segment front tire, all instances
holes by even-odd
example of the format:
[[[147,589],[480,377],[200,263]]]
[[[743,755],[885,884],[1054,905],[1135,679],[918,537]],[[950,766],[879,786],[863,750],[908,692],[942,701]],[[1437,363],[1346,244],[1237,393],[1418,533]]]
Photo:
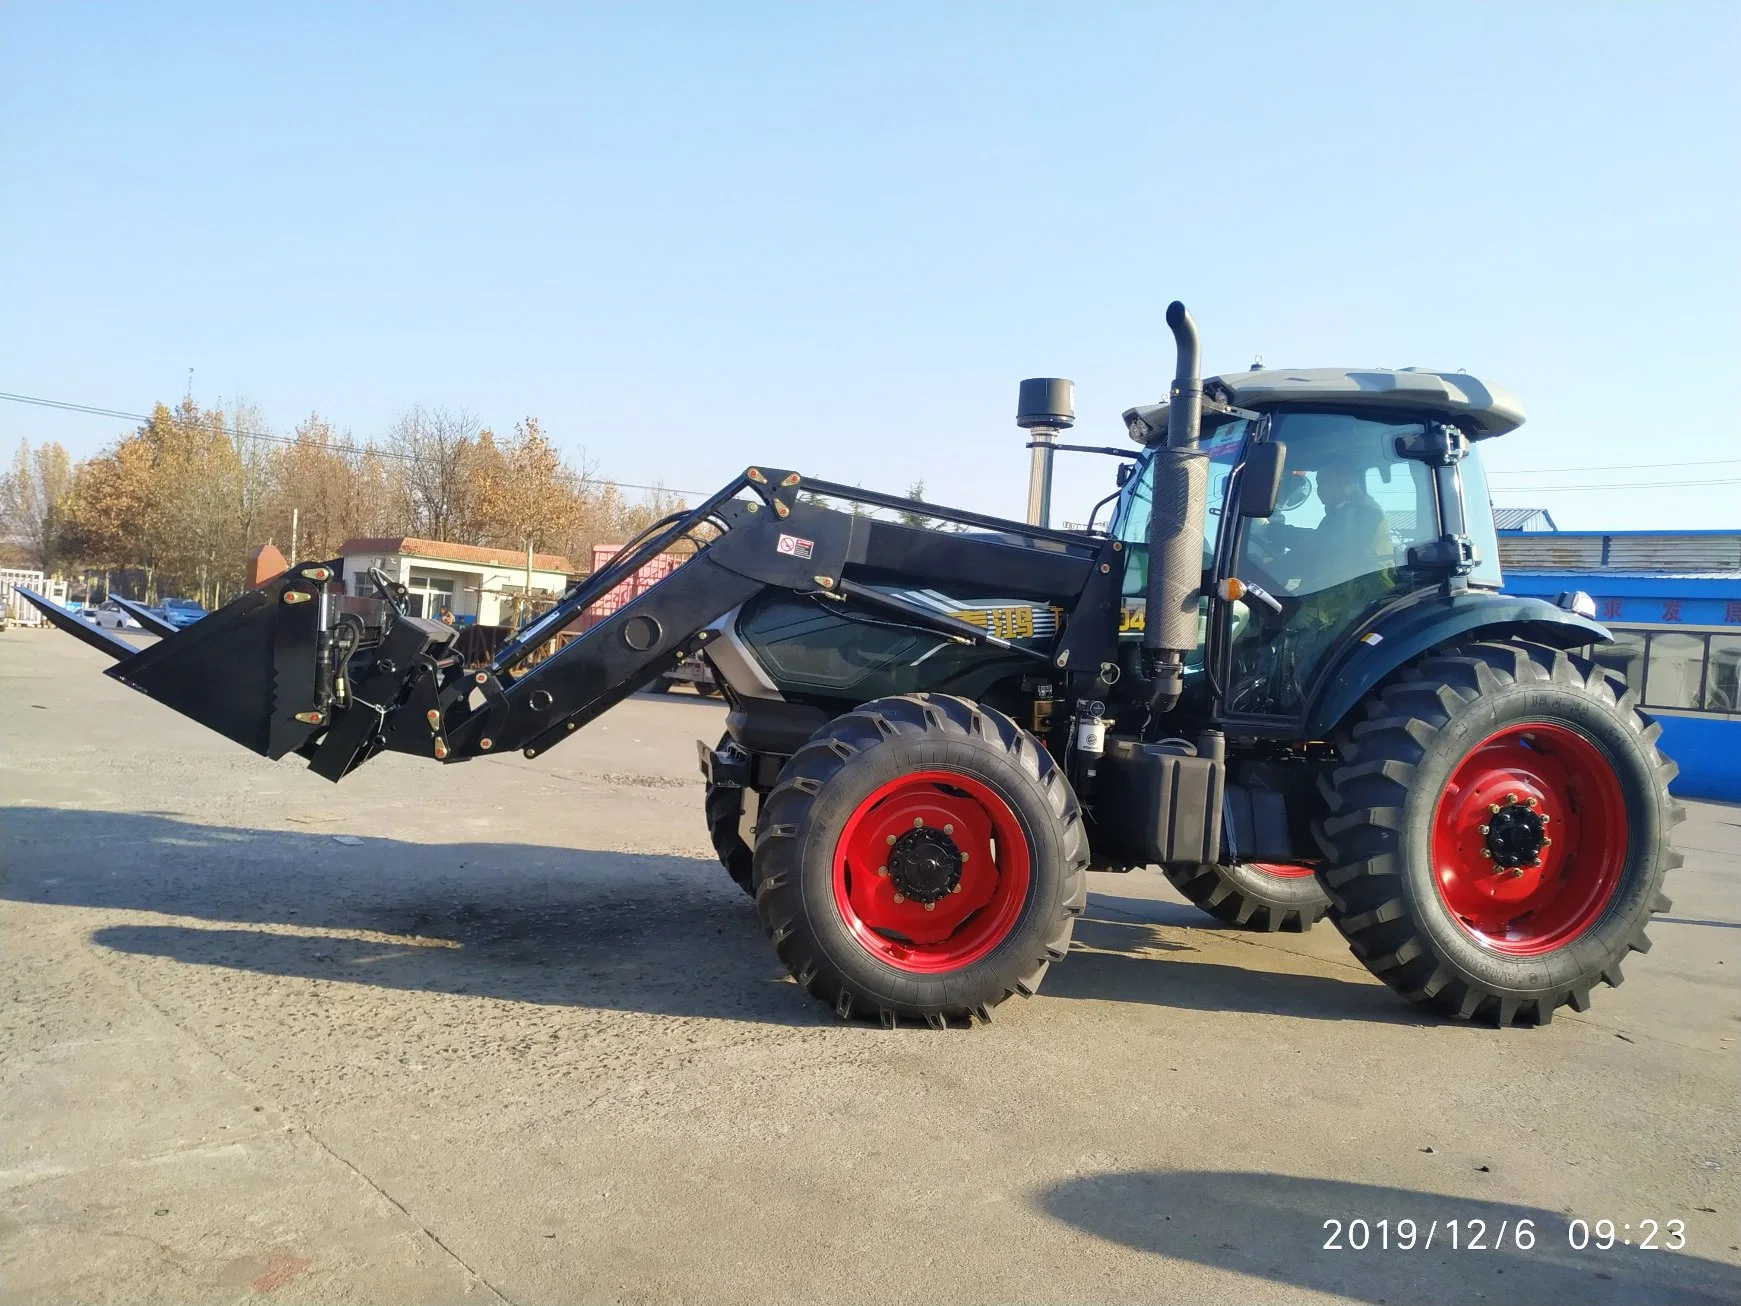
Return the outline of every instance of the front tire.
[[[842,1016],[876,1015],[888,1026],[914,1018],[938,1027],[975,1016],[989,1021],[991,1009],[1013,994],[1033,995],[1051,962],[1066,955],[1074,922],[1086,904],[1087,844],[1079,805],[1065,777],[1039,742],[1002,713],[950,695],[922,694],[878,699],[830,722],[789,760],[760,811],[755,854],[758,910],[778,953],[799,984]]]
[[[743,814],[744,790],[740,787],[731,787],[708,784],[705,789],[704,810],[710,841],[721,864],[735,884],[752,898],[756,895],[753,880],[753,852],[741,835]],[[719,747],[722,751],[733,743],[728,733],[720,741]]]
[[[1520,641],[1480,642],[1422,662],[1369,698],[1365,717],[1338,742],[1345,763],[1325,783],[1330,815],[1321,826],[1331,918],[1368,970],[1404,996],[1458,1018],[1545,1025],[1560,1005],[1586,1011],[1595,984],[1619,985],[1625,955],[1650,948],[1645,929],[1651,914],[1671,906],[1660,890],[1664,873],[1682,863],[1667,836],[1685,814],[1666,789],[1677,770],[1654,746],[1661,729],[1637,709],[1635,697],[1597,665],[1557,650]]]

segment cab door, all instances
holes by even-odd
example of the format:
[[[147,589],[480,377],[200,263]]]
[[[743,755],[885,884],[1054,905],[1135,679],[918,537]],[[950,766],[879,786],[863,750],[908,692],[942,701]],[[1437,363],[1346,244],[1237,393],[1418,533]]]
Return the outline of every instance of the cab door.
[[[1226,639],[1216,660],[1217,679],[1224,688],[1222,718],[1269,733],[1289,734],[1342,649],[1362,635],[1374,617],[1396,601],[1439,579],[1409,565],[1409,547],[1436,539],[1442,533],[1431,467],[1397,455],[1396,437],[1422,433],[1425,424],[1408,418],[1319,411],[1285,411],[1272,414],[1271,437],[1288,446],[1282,505],[1269,519],[1243,519],[1234,524],[1231,573],[1264,588],[1281,603],[1281,613],[1248,601],[1228,605]]]

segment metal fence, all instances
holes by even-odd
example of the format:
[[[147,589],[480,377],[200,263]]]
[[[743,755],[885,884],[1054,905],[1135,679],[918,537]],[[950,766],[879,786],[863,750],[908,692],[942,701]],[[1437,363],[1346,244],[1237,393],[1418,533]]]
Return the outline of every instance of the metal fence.
[[[4,607],[5,620],[10,624],[33,627],[45,625],[44,618],[36,609],[17,593],[17,587],[22,586],[64,605],[67,599],[67,581],[56,579],[46,579],[41,571],[17,569],[0,569],[0,606]]]

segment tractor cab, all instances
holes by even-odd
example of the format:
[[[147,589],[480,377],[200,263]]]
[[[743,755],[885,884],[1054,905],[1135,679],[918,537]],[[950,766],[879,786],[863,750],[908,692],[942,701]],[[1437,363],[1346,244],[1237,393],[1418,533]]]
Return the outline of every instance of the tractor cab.
[[[1459,374],[1314,369],[1255,371],[1206,381],[1201,450],[1208,460],[1202,555],[1204,571],[1222,586],[1201,600],[1197,647],[1185,657],[1185,702],[1202,714],[1258,726],[1297,726],[1322,684],[1355,643],[1383,639],[1376,627],[1387,612],[1436,592],[1500,587],[1498,548],[1479,444],[1523,422],[1521,406],[1509,394]],[[1124,415],[1131,437],[1145,448],[1122,490],[1111,530],[1129,549],[1120,632],[1132,646],[1144,627],[1154,452],[1168,429],[1168,404],[1131,409]],[[1242,464],[1262,444],[1280,445],[1280,487],[1268,516],[1253,515],[1241,492]],[[1218,704],[1207,700],[1211,684],[1220,689]]]

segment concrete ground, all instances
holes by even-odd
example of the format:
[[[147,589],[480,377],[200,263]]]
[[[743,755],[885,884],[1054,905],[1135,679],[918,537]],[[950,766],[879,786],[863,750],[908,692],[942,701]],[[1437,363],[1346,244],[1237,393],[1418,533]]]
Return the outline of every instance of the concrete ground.
[[[390,754],[335,788],[290,762],[268,764],[99,675],[104,659],[61,635],[14,628],[0,636],[4,1152],[1,1248],[7,1302],[297,1301],[946,1302],[1018,1301],[1732,1303],[1741,1299],[1737,1032],[1741,1003],[1741,809],[1693,804],[1654,951],[1627,962],[1627,984],[1546,1028],[1498,1031],[1425,1018],[1370,979],[1327,925],[1304,936],[1256,936],[1212,926],[1153,873],[1098,877],[1076,948],[1034,1001],[1006,1003],[992,1027],[941,1032],[840,1023],[786,980],[743,897],[708,855],[691,741],[718,736],[722,709],[688,694],[634,700],[536,763],[512,756],[445,768]],[[1621,1225],[1613,1250],[1568,1245],[1572,1219]],[[1683,1250],[1639,1250],[1650,1220],[1663,1246],[1684,1226]]]

